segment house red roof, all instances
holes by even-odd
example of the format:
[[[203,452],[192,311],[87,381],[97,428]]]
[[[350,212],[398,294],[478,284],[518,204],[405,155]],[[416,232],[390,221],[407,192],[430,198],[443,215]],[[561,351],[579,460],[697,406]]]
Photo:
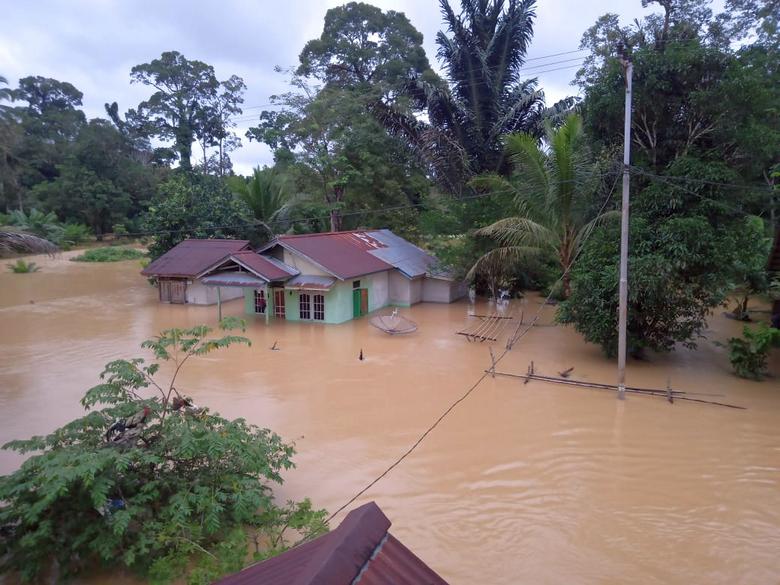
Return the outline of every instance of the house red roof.
[[[229,258],[234,259],[244,265],[255,273],[269,281],[285,280],[298,274],[296,270],[275,259],[263,256],[251,250],[245,250],[231,254]]]
[[[338,278],[344,280],[371,273],[392,269],[394,267],[369,252],[386,246],[367,232],[361,231],[352,232],[336,232],[296,235],[281,235],[271,245],[279,244],[307,258]]]
[[[387,532],[391,523],[375,503],[371,502],[350,512],[337,528],[326,534],[265,561],[249,567],[240,572],[217,581],[215,585],[348,585],[355,583],[358,576],[360,585],[447,585],[447,583],[399,541]]]
[[[230,254],[249,248],[249,240],[207,239],[189,239],[181,242],[147,266],[141,273],[146,276],[194,278],[223,258]]]

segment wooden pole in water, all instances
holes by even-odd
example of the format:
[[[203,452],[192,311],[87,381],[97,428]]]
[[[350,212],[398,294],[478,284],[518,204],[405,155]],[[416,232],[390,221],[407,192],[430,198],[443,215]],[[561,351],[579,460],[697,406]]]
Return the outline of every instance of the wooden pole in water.
[[[620,256],[619,296],[618,353],[618,399],[625,400],[625,377],[627,334],[627,304],[628,284],[627,280],[628,272],[629,199],[631,122],[632,83],[633,64],[625,55],[622,60],[626,78],[625,85],[624,136],[624,151],[622,189],[621,237]]]

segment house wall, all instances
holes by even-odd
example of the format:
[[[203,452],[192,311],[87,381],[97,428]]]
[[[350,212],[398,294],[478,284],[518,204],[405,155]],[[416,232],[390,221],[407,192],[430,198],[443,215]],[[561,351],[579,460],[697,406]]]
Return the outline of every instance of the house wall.
[[[205,286],[199,279],[194,281],[188,281],[186,292],[186,299],[187,303],[201,305],[211,305],[217,303],[217,286]],[[235,299],[242,297],[244,293],[241,287],[221,287],[221,298],[222,302]]]
[[[385,271],[373,274],[363,279],[368,284],[362,286],[369,289],[368,296],[369,305],[367,309],[371,312],[389,305],[389,276],[391,271]]]
[[[389,271],[388,280],[389,289],[388,303],[397,306],[407,307],[422,301],[422,279],[410,279],[405,276],[398,270]]]
[[[346,282],[338,282],[328,291],[324,292],[325,300],[325,316],[324,323],[335,324],[346,322],[353,318],[352,299],[352,285],[350,280]],[[300,296],[303,293],[312,295],[321,293],[314,291],[285,290],[286,319],[292,321],[300,321],[300,312],[299,308]]]

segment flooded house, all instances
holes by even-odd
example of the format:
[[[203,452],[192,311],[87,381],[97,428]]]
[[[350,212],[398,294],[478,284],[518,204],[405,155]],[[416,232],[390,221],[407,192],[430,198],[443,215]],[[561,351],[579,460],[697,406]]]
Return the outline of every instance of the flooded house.
[[[148,265],[140,274],[155,279],[158,288],[159,300],[166,303],[207,305],[217,303],[217,289],[203,285],[201,278],[215,264],[230,254],[250,249],[250,242],[246,240],[218,239],[186,239]],[[227,291],[221,300],[243,297],[243,292],[237,289]]]
[[[245,313],[288,320],[342,323],[387,306],[407,307],[420,302],[450,303],[466,293],[465,284],[441,267],[435,257],[386,229],[279,236],[258,251],[254,251],[242,241],[236,240],[235,249],[227,250],[221,245],[227,240],[186,240],[148,266],[142,274],[158,279],[161,288],[174,278],[185,288],[183,293],[177,289],[175,296],[161,290],[159,299],[164,302],[192,302],[200,304],[213,304],[244,296]],[[210,242],[218,242],[209,256],[210,263],[205,262],[203,250],[211,246]],[[183,276],[179,263],[187,267],[188,276]],[[199,294],[189,294],[191,288]]]

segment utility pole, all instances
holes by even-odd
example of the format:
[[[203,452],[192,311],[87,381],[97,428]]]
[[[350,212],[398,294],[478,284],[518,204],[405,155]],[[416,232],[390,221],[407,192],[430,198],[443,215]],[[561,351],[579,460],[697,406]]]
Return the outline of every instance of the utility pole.
[[[631,134],[632,82],[633,65],[629,57],[624,54],[621,60],[624,69],[626,86],[625,97],[624,128],[624,149],[622,191],[621,235],[620,258],[619,293],[618,356],[618,399],[625,400],[625,378],[627,335],[628,256],[629,208],[630,150]]]

